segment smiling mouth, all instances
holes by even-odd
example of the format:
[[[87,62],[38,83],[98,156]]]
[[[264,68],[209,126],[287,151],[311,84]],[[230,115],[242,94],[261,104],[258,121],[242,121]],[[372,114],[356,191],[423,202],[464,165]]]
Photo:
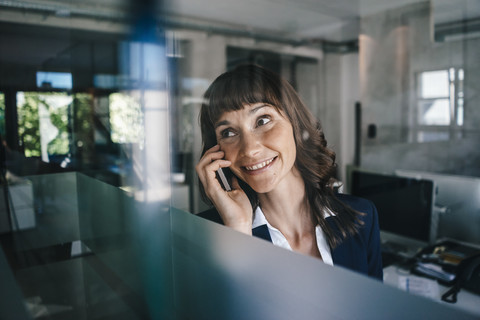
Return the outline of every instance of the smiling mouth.
[[[260,163],[252,166],[245,166],[245,169],[248,171],[252,171],[261,169],[267,166],[274,161],[276,157],[275,157],[271,159]]]

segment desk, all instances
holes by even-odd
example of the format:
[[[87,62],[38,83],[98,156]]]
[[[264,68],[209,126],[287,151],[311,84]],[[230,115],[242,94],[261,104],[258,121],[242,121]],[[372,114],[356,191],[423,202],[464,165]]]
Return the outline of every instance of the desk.
[[[70,319],[171,319],[173,304],[173,283],[171,279],[170,216],[163,203],[153,202],[148,207],[142,202],[137,202],[123,190],[78,173],[70,172],[60,174],[42,175],[29,177],[34,190],[32,203],[36,204],[35,226],[28,228],[21,228],[14,232],[0,234],[0,311],[0,319],[28,319],[35,318]],[[11,299],[12,290],[18,293]]]
[[[405,289],[402,283],[407,278],[414,281],[420,279],[420,281],[424,282],[425,287],[428,287],[432,289],[427,293],[421,294],[441,304],[446,304],[474,314],[480,316],[480,296],[463,289],[458,293],[457,297],[458,301],[454,304],[447,303],[441,300],[441,296],[450,288],[439,284],[436,280],[434,280],[410,274],[409,270],[400,267],[396,265],[390,265],[384,269],[384,283],[398,288]]]
[[[248,236],[182,211],[167,207],[161,202],[139,202],[117,188],[77,173],[69,173],[47,177],[31,177],[40,197],[34,200],[41,209],[35,227],[0,236],[0,240],[7,260],[0,254],[0,271],[7,268],[8,260],[14,272],[0,273],[0,297],[8,296],[13,286],[17,293],[16,300],[0,299],[0,318],[12,318],[4,311],[14,315],[15,319],[34,317],[58,319],[256,319],[372,319],[478,319],[477,315],[463,313],[454,308],[406,293],[351,271],[326,265],[317,259],[279,248],[264,240]]]

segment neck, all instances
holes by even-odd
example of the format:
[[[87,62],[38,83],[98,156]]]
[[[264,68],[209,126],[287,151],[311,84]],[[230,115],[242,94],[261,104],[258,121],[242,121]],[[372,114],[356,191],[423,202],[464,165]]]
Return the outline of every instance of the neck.
[[[281,231],[287,238],[291,237],[294,238],[301,237],[306,234],[310,234],[314,228],[311,220],[311,216],[305,201],[305,197],[306,193],[303,179],[298,171],[295,171],[272,191],[264,194],[259,194],[260,205],[268,222],[274,227]]]

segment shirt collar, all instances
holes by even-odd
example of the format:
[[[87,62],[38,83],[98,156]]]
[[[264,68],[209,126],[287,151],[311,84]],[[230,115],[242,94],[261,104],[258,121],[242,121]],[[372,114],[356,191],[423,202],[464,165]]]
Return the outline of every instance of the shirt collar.
[[[266,237],[264,232],[259,232],[264,236],[260,236],[263,238],[270,241],[275,245],[289,250],[292,250],[288,242],[282,233],[278,230],[270,225],[266,219],[263,212],[260,207],[257,207],[252,225],[253,234],[264,226],[267,235]],[[327,242],[325,235],[323,231],[318,224],[315,229],[315,233],[316,237],[317,245],[319,251],[325,264],[333,265],[333,261],[332,257],[331,250]],[[333,212],[327,209],[326,208],[324,215],[325,219],[331,216],[336,216]]]
[[[254,219],[252,225],[252,229],[265,224],[270,228],[273,228],[268,222],[263,212],[260,207],[261,206],[257,206],[257,207],[254,214]],[[325,207],[324,212],[324,217],[325,219],[332,216],[333,216],[337,215],[329,209]]]
[[[270,226],[264,215],[263,211],[261,210],[260,206],[257,206],[257,207],[254,214],[254,219],[252,225],[252,229],[262,225],[268,224],[266,225]]]

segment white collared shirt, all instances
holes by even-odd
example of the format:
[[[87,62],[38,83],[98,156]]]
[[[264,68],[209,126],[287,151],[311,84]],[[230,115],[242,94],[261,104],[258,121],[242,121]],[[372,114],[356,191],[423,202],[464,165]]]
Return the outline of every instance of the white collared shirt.
[[[283,234],[277,229],[270,225],[265,217],[263,212],[259,206],[258,206],[255,212],[254,220],[251,228],[255,228],[266,224],[273,244],[288,250],[293,251],[287,240]],[[330,248],[327,241],[324,233],[320,226],[317,225],[315,229],[316,236],[317,246],[322,258],[323,262],[326,264],[333,266],[333,262]],[[331,212],[326,212],[325,217],[333,215]]]

